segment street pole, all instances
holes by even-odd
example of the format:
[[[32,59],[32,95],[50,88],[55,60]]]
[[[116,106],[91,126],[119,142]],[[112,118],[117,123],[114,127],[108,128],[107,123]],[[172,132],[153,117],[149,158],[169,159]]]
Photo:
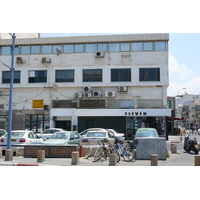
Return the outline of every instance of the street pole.
[[[10,69],[10,87],[9,104],[8,121],[8,127],[7,144],[7,149],[11,149],[11,139],[12,123],[12,105],[13,89],[14,72],[15,68],[14,70],[14,58],[15,42],[15,37],[16,39],[15,33],[11,34],[10,34],[12,38],[11,56],[11,67],[10,67],[3,63],[6,66]]]

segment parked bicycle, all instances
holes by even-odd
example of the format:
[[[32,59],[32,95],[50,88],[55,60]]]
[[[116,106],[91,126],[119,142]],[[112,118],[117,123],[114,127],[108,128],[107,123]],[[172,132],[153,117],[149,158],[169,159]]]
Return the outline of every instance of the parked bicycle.
[[[136,154],[136,150],[135,152],[136,147],[139,142],[139,140],[129,141],[123,142],[125,141],[120,141],[120,139],[116,137],[115,136],[115,140],[114,145],[115,143],[114,149],[116,149],[119,153],[120,157],[124,157],[123,158],[126,162],[130,162],[131,161],[135,158]]]
[[[106,160],[108,156],[109,158],[110,154],[116,154],[117,160],[118,163],[120,159],[120,157],[118,151],[109,144],[105,143],[108,141],[104,139],[102,140],[97,141],[97,143],[101,146],[94,152],[93,157],[93,158],[92,162],[96,162],[100,160],[102,158],[104,158]]]

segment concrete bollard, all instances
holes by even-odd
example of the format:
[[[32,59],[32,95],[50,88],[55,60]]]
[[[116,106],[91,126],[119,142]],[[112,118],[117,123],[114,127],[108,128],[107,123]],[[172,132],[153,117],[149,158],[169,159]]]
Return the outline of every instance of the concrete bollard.
[[[13,150],[11,149],[6,149],[5,154],[5,161],[12,161],[13,159]]]
[[[200,166],[200,155],[196,155],[195,158],[195,166]]]
[[[109,161],[109,166],[117,166],[117,158],[116,154],[110,154]]]
[[[172,153],[177,153],[177,146],[176,145],[172,146],[172,150],[171,148]]]
[[[171,152],[174,145],[175,147],[175,144],[171,143],[171,150],[170,148]]]
[[[158,155],[156,154],[152,154],[151,157],[151,166],[158,166]]]
[[[17,147],[16,150],[16,156],[24,156],[24,148],[22,147]]]
[[[37,162],[44,162],[45,160],[45,150],[38,150],[37,155]]]
[[[2,158],[2,147],[0,147],[0,158]]]
[[[73,165],[77,165],[79,162],[79,152],[75,151],[73,152],[72,153],[72,160],[71,164]]]

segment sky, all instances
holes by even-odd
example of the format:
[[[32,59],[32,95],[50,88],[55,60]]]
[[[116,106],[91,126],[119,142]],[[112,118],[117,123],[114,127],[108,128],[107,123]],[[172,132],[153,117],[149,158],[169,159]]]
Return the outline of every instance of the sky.
[[[196,95],[200,94],[200,53],[199,49],[200,45],[200,33],[169,33],[169,61],[169,86],[167,90],[167,96],[174,96],[187,93],[188,94],[192,94]],[[91,35],[114,34],[121,34],[119,33],[50,33],[43,33],[41,37],[57,37],[72,36]],[[185,87],[187,89],[181,89]]]

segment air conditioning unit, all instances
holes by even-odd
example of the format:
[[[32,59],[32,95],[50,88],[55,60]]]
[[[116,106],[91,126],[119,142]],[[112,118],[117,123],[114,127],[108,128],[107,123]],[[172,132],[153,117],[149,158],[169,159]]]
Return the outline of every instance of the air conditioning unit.
[[[105,93],[105,97],[115,97],[116,96],[115,91],[106,91]]]
[[[89,93],[85,92],[84,94],[83,92],[83,97],[88,98],[92,97],[92,93]]]
[[[85,86],[84,89],[85,92],[91,92],[91,87],[89,86]]]
[[[43,57],[41,61],[41,63],[51,63],[51,59],[47,57]]]
[[[93,91],[93,97],[102,97],[101,91]]]
[[[81,98],[82,97],[82,93],[75,93],[74,96],[76,98]]]
[[[16,59],[16,63],[17,63],[20,64],[18,63],[23,64],[23,62],[22,57],[17,57]]]
[[[118,92],[127,92],[128,91],[128,87],[126,86],[119,86],[118,88]]]
[[[98,58],[104,57],[104,52],[99,52],[99,51],[95,53],[95,57]]]

